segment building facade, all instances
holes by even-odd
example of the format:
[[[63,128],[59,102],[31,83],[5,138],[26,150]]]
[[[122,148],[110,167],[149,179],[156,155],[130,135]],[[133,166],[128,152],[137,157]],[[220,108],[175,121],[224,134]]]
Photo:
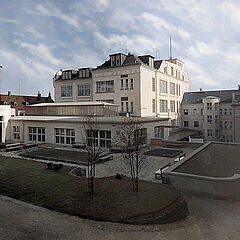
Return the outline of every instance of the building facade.
[[[240,101],[240,88],[237,90],[228,90],[210,91],[188,92],[184,94],[183,100],[181,106],[181,123],[183,128],[187,129],[191,129],[200,130],[205,140],[210,141],[235,142],[240,142],[240,133],[239,129],[240,119],[240,107],[239,103]]]
[[[57,72],[54,78],[55,98],[55,102],[72,101],[100,101],[117,104],[119,107],[119,115],[126,115],[146,117],[163,117],[172,119],[172,125],[178,125],[177,121],[179,114],[179,108],[184,92],[188,91],[188,77],[184,69],[184,65],[179,59],[159,60],[155,60],[151,55],[138,56],[131,54],[127,55],[120,53],[110,55],[110,58],[106,62],[94,69],[86,68],[80,69],[76,71],[70,70],[61,71]]]

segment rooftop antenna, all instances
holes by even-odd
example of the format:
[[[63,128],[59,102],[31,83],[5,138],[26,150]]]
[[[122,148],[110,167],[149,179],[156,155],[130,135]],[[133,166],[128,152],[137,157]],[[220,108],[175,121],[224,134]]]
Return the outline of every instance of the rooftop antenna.
[[[170,35],[169,44],[169,58],[172,59],[172,44],[171,37]]]

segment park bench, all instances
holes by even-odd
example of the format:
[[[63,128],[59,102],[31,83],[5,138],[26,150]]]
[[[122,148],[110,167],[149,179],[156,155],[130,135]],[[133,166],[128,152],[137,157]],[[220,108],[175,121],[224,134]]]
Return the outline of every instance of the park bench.
[[[113,154],[108,154],[104,155],[99,158],[99,162],[104,162],[109,160],[113,160]]]
[[[21,149],[22,147],[21,143],[12,143],[10,144],[6,144],[6,151],[12,151]]]

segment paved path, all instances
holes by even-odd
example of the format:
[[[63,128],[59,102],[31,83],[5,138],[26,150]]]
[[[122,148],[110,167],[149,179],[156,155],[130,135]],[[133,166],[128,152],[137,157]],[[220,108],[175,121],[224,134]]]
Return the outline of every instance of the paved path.
[[[2,196],[0,196],[0,239],[9,240],[26,240],[50,239],[53,240],[57,239],[82,240],[106,240],[110,239],[133,240],[153,240],[157,239],[170,240],[186,240],[190,239],[197,240],[240,240],[240,202],[207,200],[195,197],[187,197],[189,204],[191,214],[186,220],[171,224],[163,225],[138,226],[91,221],[58,213],[13,199]]]

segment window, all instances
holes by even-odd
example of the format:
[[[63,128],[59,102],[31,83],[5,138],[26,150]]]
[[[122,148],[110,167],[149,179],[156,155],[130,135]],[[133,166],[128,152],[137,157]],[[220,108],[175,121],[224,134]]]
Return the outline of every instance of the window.
[[[225,121],[224,124],[224,129],[227,129],[227,121]]]
[[[106,81],[96,82],[96,92],[98,93],[109,92],[113,92],[114,90],[114,81],[112,80],[108,81]]]
[[[215,137],[218,137],[219,135],[219,130],[217,128],[215,131]]]
[[[166,73],[168,73],[167,68],[168,67],[164,67],[164,73],[168,74]]]
[[[131,102],[131,113],[135,112],[134,111],[133,106],[133,102]]]
[[[105,130],[87,130],[87,145],[90,146],[94,145],[96,147],[108,148],[111,147],[111,131]]]
[[[170,101],[170,108],[171,112],[175,112],[175,101]]]
[[[185,78],[184,75],[182,75],[182,79],[184,82]]]
[[[232,115],[232,109],[229,109],[229,115]]]
[[[207,110],[212,110],[212,103],[207,103]]]
[[[224,122],[220,121],[220,129],[223,129],[223,123]]]
[[[220,115],[222,115],[222,109],[220,109]]]
[[[212,137],[213,135],[213,131],[208,129],[207,131],[207,135],[208,137]]]
[[[211,124],[212,122],[212,115],[207,115],[207,122]]]
[[[215,106],[215,110],[218,110],[218,105],[220,104],[216,103],[213,105]]]
[[[167,100],[160,100],[160,112],[167,112]]]
[[[62,75],[62,79],[71,79],[71,71],[63,71]]]
[[[167,81],[160,80],[160,93],[168,93],[167,88]]]
[[[134,80],[132,78],[130,81],[130,89],[133,90],[134,88]]]
[[[75,141],[75,129],[56,128],[55,129],[55,140],[57,144],[73,144]]]
[[[14,140],[20,140],[20,126],[13,126],[13,136]]]
[[[125,80],[121,79],[121,90],[125,89],[124,88],[124,81]]]
[[[188,109],[183,109],[184,113],[184,115],[188,115]]]
[[[174,76],[174,70],[172,66],[171,69],[171,75]]]
[[[70,85],[64,85],[66,86],[61,86],[61,97],[72,97],[72,86]]]
[[[156,112],[156,108],[155,99],[152,99],[152,112],[155,113]]]
[[[227,115],[227,109],[224,109],[224,115]]]
[[[159,126],[155,126],[154,129],[154,137],[158,139],[164,138],[164,128]]]
[[[199,121],[194,121],[194,127],[199,127]]]
[[[125,88],[127,91],[129,87],[128,84],[128,79],[126,79],[125,82]]]
[[[218,115],[215,115],[215,123],[218,123]]]
[[[197,109],[193,109],[193,115],[197,115]]]
[[[178,96],[179,95],[178,90],[178,84],[176,84],[176,95]]]
[[[126,111],[128,114],[129,110],[129,105],[127,101],[126,103]]]
[[[138,129],[134,130],[135,139],[137,139],[137,142],[141,144],[145,144],[147,139],[147,128],[141,128],[143,129]]]
[[[124,102],[121,102],[121,112],[124,112]]]
[[[232,121],[230,121],[229,124],[229,129],[232,129]]]
[[[90,84],[80,84],[82,85],[78,85],[78,96],[90,96]]]
[[[79,69],[79,78],[85,78],[89,77],[89,69]]]
[[[171,82],[170,83],[170,94],[175,95],[175,84]]]
[[[155,92],[155,78],[152,78],[152,91]]]
[[[187,121],[182,122],[184,123],[184,128],[188,128],[189,126],[189,122]]]
[[[45,128],[43,127],[30,127],[28,128],[29,132],[29,141],[41,142],[45,142]]]

